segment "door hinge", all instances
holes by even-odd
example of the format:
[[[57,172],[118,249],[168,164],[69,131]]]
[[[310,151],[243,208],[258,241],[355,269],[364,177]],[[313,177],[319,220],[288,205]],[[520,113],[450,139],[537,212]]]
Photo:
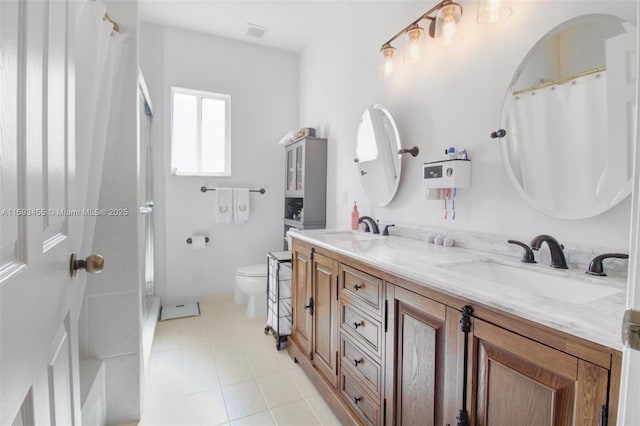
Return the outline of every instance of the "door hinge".
[[[472,312],[472,308],[468,306],[463,306],[462,309],[462,315],[460,321],[460,330],[464,333],[469,333],[471,330],[471,324],[470,319]]]
[[[335,358],[336,362],[335,366],[336,366],[335,372],[336,376],[338,373],[338,369],[339,355],[337,350],[335,353]]]
[[[600,421],[600,426],[607,426],[608,420],[607,411],[607,407],[605,406],[601,406]]]
[[[631,349],[640,350],[640,312],[633,310],[629,309],[624,312],[622,327],[622,339],[624,346],[628,345]]]
[[[385,334],[388,330],[388,300],[385,300],[384,305],[384,328]]]
[[[312,262],[314,259],[315,248],[311,248],[310,251],[310,255],[309,257]]]
[[[336,275],[336,301],[340,300],[339,299],[339,277],[340,276]]]
[[[309,352],[309,356],[310,360],[313,360],[313,352],[311,352],[313,351]]]
[[[383,400],[383,419],[382,424],[385,425],[386,425],[387,407],[387,402],[386,398],[384,399]]]

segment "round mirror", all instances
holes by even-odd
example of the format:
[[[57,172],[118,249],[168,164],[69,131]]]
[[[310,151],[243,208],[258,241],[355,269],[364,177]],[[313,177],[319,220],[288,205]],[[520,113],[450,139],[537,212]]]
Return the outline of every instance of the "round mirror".
[[[398,152],[401,147],[399,135],[393,117],[382,105],[372,105],[364,111],[357,131],[356,154],[356,161],[361,183],[369,199],[380,206],[385,206],[393,199],[399,183],[401,172],[401,156]]]
[[[502,123],[507,132],[500,142],[503,163],[512,183],[520,195],[531,205],[549,216],[566,219],[579,219],[598,215],[614,206],[631,193],[635,116],[635,79],[636,29],[632,24],[611,15],[586,15],[569,20],[553,29],[532,48],[517,70],[507,92],[502,115]]]

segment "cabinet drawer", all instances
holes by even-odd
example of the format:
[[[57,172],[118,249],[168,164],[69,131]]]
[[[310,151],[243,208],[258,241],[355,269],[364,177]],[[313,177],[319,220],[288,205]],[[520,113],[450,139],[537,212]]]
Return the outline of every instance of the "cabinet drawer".
[[[381,376],[382,374],[380,365],[376,362],[356,345],[351,341],[351,337],[341,332],[341,368],[345,369],[350,369],[352,373],[371,389],[375,394],[379,396],[381,391]]]
[[[340,391],[344,398],[348,400],[350,405],[355,409],[367,425],[381,425],[381,413],[379,399],[377,399],[364,390],[364,387],[360,385],[357,379],[348,373],[342,372],[340,376]]]
[[[382,352],[382,327],[381,322],[362,312],[352,305],[341,303],[341,328],[354,337],[359,340],[380,360]]]
[[[361,302],[369,308],[373,309],[376,313],[381,314],[382,299],[383,291],[383,281],[380,279],[355,269],[342,265],[342,292],[350,295],[354,299]]]

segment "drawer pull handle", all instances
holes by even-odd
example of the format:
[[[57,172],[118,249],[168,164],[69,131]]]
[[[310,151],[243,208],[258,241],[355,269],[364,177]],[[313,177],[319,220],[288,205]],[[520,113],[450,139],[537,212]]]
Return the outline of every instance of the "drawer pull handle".
[[[359,359],[354,359],[353,361],[353,365],[357,367],[359,364],[363,363],[363,359],[357,360]]]
[[[363,286],[359,284],[355,284],[353,287],[355,291],[359,291]]]
[[[358,405],[357,404],[362,400],[362,397],[355,397],[353,398],[354,404]]]
[[[364,322],[362,321],[358,322],[354,322],[353,325],[355,329],[359,329],[357,328],[362,327],[364,326]]]

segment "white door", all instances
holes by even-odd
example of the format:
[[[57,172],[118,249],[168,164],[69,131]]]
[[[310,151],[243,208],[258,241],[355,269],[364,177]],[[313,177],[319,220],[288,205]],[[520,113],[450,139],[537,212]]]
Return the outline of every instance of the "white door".
[[[78,278],[70,278],[69,265],[70,254],[79,246],[84,212],[77,210],[76,199],[87,188],[75,183],[74,106],[74,58],[73,54],[75,15],[73,0],[0,0],[0,425],[43,424],[72,425],[80,423],[77,326],[79,290]]]

